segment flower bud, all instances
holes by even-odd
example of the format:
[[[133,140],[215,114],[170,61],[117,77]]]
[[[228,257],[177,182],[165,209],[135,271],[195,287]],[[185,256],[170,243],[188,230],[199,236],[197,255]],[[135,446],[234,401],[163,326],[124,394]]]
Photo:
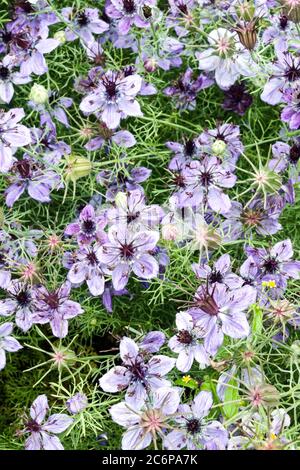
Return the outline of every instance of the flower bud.
[[[67,164],[65,170],[65,176],[66,180],[76,181],[80,178],[89,175],[92,169],[92,165],[89,159],[86,158],[81,156],[70,155],[65,157],[65,159]]]
[[[257,29],[256,22],[254,21],[248,21],[250,22],[245,22],[238,25],[235,29],[238,35],[240,42],[246,49],[250,51],[254,49],[257,41]]]
[[[156,60],[153,58],[147,58],[144,62],[144,67],[147,72],[151,73],[155,71],[157,67]]]
[[[66,405],[67,408],[70,413],[75,414],[76,414],[82,411],[86,408],[88,404],[88,400],[85,394],[81,393],[77,393],[72,397],[67,400]]]
[[[283,0],[281,1],[282,5],[282,13],[290,20],[295,23],[300,23],[300,0]]]
[[[58,31],[54,34],[53,38],[58,41],[59,41],[60,44],[64,44],[66,41],[66,36],[64,31],[63,30],[59,30],[61,31]]]
[[[212,144],[211,148],[214,155],[219,157],[223,156],[227,147],[226,143],[222,140],[218,139],[217,138],[213,144]]]
[[[28,98],[36,104],[44,104],[48,101],[48,97],[49,97],[47,89],[42,85],[36,84],[34,84],[31,89],[29,96],[30,97]]]
[[[126,193],[122,192],[118,192],[115,198],[115,203],[118,208],[126,208],[127,204],[127,197]]]

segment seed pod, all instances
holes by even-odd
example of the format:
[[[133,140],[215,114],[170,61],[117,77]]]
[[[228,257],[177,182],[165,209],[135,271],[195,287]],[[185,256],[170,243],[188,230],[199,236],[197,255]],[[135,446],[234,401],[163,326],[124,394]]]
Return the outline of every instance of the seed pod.
[[[89,175],[92,169],[92,165],[89,159],[79,156],[78,156],[71,155],[66,157],[65,178],[74,182],[78,180],[80,178]]]
[[[250,51],[254,49],[257,41],[257,21],[254,20],[252,21],[240,23],[238,25],[235,29],[239,37],[240,42],[246,49]]]
[[[295,23],[300,23],[300,1],[298,0],[283,0],[281,1],[282,5],[282,13],[290,20]]]

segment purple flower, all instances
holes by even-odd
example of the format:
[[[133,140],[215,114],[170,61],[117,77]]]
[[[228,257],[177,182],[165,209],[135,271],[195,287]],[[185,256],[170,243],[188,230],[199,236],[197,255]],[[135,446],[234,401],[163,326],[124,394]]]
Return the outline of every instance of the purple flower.
[[[120,191],[129,191],[133,190],[138,189],[143,192],[143,187],[139,184],[147,180],[151,174],[152,170],[144,167],[138,167],[130,169],[126,168],[120,171],[116,174],[110,170],[104,170],[99,173],[96,178],[98,183],[107,187],[107,190],[105,196],[107,201],[114,201],[116,194]]]
[[[288,52],[284,52],[282,53],[278,53],[278,60],[273,64],[271,77],[267,83],[265,84],[264,89],[261,95],[261,99],[269,104],[274,105],[279,104],[282,100],[284,91],[300,78],[300,57],[294,56]]]
[[[43,286],[37,288],[36,293],[36,312],[35,323],[45,324],[50,323],[53,335],[59,338],[64,338],[68,332],[68,320],[84,312],[79,303],[69,300],[69,296],[71,288],[70,282],[65,282],[63,285],[54,291],[49,291]]]
[[[33,142],[32,145],[33,151],[38,154],[43,158],[43,161],[49,165],[55,165],[59,163],[63,155],[68,155],[71,153],[71,149],[69,145],[62,141],[57,139],[56,129],[53,125],[49,130],[48,126],[40,128],[32,128],[31,130]]]
[[[295,142],[291,145],[284,142],[279,141],[272,145],[272,152],[273,158],[269,162],[269,168],[277,173],[281,173],[288,169],[289,169],[289,175],[293,182],[297,182],[299,177],[298,163],[300,159],[300,144],[299,140],[295,140]]]
[[[272,25],[263,31],[262,39],[265,44],[273,44],[276,54],[282,53],[288,50],[288,40],[291,39],[291,33],[295,32],[295,24],[289,20],[287,16],[283,14],[277,15],[270,18]]]
[[[151,12],[151,7],[155,5],[155,0],[107,0],[105,8],[105,11],[108,17],[114,19],[112,20],[117,20],[117,28],[120,35],[127,35],[132,25],[141,28],[145,28],[150,26]],[[150,10],[150,16],[148,17],[143,13]]]
[[[12,280],[10,284],[7,288],[8,297],[4,300],[0,300],[0,316],[9,316],[15,313],[16,317],[15,320],[18,327],[24,331],[24,332],[28,331],[34,322],[35,311],[34,296],[34,289],[28,285],[24,283],[14,280]]]
[[[231,271],[231,262],[229,254],[224,254],[215,262],[213,268],[206,264],[193,264],[192,268],[198,278],[207,280],[210,285],[214,285],[216,283],[223,284],[230,289],[236,289],[241,287],[243,283],[243,279],[238,276]]]
[[[127,403],[135,408],[140,408],[146,400],[149,393],[161,387],[167,387],[171,385],[164,377],[175,366],[175,359],[163,355],[149,356],[149,349],[144,347],[140,348],[134,341],[129,338],[125,337],[120,341],[120,356],[122,360],[122,365],[114,367],[102,377],[99,382],[100,386],[105,392],[116,393],[127,389],[125,399]]]
[[[231,86],[228,90],[224,91],[225,98],[222,105],[223,109],[234,112],[241,116],[243,116],[252,103],[252,97],[247,91],[246,87],[244,83],[239,83],[241,84],[236,84]]]
[[[21,73],[14,70],[14,65],[12,61],[10,56],[5,56],[0,64],[0,100],[7,104],[11,101],[14,94],[14,85],[19,85],[29,83],[32,79],[28,76],[22,75]]]
[[[158,39],[158,44],[154,45],[152,38],[143,48],[143,39],[142,42],[142,51],[141,58],[142,58],[145,70],[151,72],[155,71],[157,67],[161,68],[162,70],[167,71],[174,67],[180,67],[182,64],[181,52],[182,53],[184,49],[184,44],[174,37],[166,36],[163,33]],[[137,63],[139,63],[139,59],[137,59]]]
[[[88,245],[90,246],[82,246],[75,254],[75,259],[69,272],[67,278],[73,284],[80,284],[85,281],[91,294],[94,296],[98,296],[104,293],[105,281],[104,275],[110,273],[107,267],[101,263],[101,255],[102,251],[101,246],[94,245],[94,246]]]
[[[175,195],[178,199],[179,207],[198,206],[202,204],[206,209],[208,205],[215,212],[225,212],[229,210],[231,206],[230,198],[222,192],[221,188],[232,188],[235,184],[236,178],[227,167],[219,164],[217,157],[205,157],[202,162],[194,160],[182,171],[186,184],[184,189],[178,191]]]
[[[166,338],[164,333],[160,331],[152,331],[148,333],[147,333],[144,337],[139,343],[139,347],[144,351],[147,353],[154,353],[158,352],[165,342]]]
[[[103,244],[101,258],[104,264],[108,265],[113,269],[112,274],[112,279],[113,285],[116,290],[120,290],[124,288],[128,282],[131,271],[137,276],[143,279],[150,279],[158,275],[159,267],[158,263],[155,259],[149,252],[155,248],[159,238],[159,233],[153,231],[134,233],[128,231],[122,227],[110,227],[108,234],[108,242]]]
[[[170,141],[166,142],[167,148],[171,150],[175,155],[171,160],[168,167],[171,170],[175,171],[179,171],[185,168],[186,164],[190,163],[191,160],[195,158],[200,158],[201,154],[201,151],[198,144],[198,137],[193,139],[186,139],[183,144],[176,142]]]
[[[170,7],[170,13],[166,19],[166,25],[175,29],[176,35],[180,38],[187,36],[189,33],[188,29],[191,24],[192,26],[193,18],[193,10],[196,6],[194,0],[168,0]]]
[[[62,184],[60,176],[52,170],[47,168],[39,162],[30,157],[25,157],[21,160],[19,160],[14,163],[11,169],[11,175],[9,176],[10,186],[5,191],[6,201],[7,207],[12,207],[26,189],[30,197],[40,202],[50,202],[50,193],[53,189],[62,187]]]
[[[55,126],[52,119],[55,119],[69,129],[70,125],[65,110],[71,107],[73,103],[73,99],[66,97],[59,97],[57,92],[48,91],[48,99],[44,104],[36,103],[33,101],[29,101],[28,104],[29,106],[40,114],[40,125],[47,127],[51,129]]]
[[[112,142],[121,147],[129,148],[135,145],[136,141],[132,133],[126,130],[122,130],[115,132],[109,129],[104,123],[100,123],[99,128],[99,134],[97,137],[93,137],[86,145],[85,143],[85,148],[90,151],[94,151],[99,149],[106,145],[106,149],[110,148]]]
[[[107,311],[107,312],[112,313],[113,311],[113,304],[112,300],[114,296],[116,296],[129,295],[129,291],[126,289],[117,290],[113,288],[112,284],[110,281],[105,283],[105,286],[104,291],[102,295],[102,301],[103,305]]]
[[[210,391],[202,391],[196,395],[191,405],[180,405],[178,409],[178,417],[176,417],[176,428],[165,437],[163,444],[167,450],[178,450],[186,447],[189,450],[205,449],[206,450],[225,450],[228,440],[228,433],[219,421],[206,419],[214,400]]]
[[[196,98],[200,90],[204,89],[208,87],[214,83],[214,81],[206,76],[202,74],[197,77],[199,78],[193,79],[193,75],[194,73],[192,69],[188,68],[185,73],[180,76],[174,83],[174,84],[164,89],[163,93],[168,96],[173,97],[176,108],[183,110],[194,110],[196,106]]]
[[[7,322],[0,325],[0,370],[4,369],[6,364],[6,352],[15,352],[21,349],[22,347],[20,343],[14,338],[11,335],[11,334],[13,330],[13,323]]]
[[[101,34],[105,32],[109,29],[109,24],[99,18],[99,13],[98,9],[94,8],[86,8],[78,11],[74,11],[73,7],[67,7],[62,9],[62,15],[66,21],[69,26],[66,30],[66,37],[68,41],[72,41],[79,38],[86,43],[88,43],[94,40],[93,34]]]
[[[282,97],[283,101],[287,103],[287,106],[282,110],[281,115],[281,120],[288,123],[290,129],[295,130],[299,129],[300,125],[300,81],[294,83],[292,87],[285,90]]]
[[[80,104],[80,109],[87,115],[93,113],[106,124],[109,129],[114,129],[118,127],[121,119],[130,116],[142,116],[139,104],[135,99],[141,87],[142,81],[140,76],[136,74],[126,76],[123,72],[107,71],[98,78],[98,84],[97,88],[85,97]]]
[[[188,372],[191,368],[195,359],[199,363],[201,368],[204,368],[209,365],[209,357],[203,346],[203,339],[207,332],[207,331],[197,325],[194,321],[191,315],[187,312],[180,312],[176,314],[177,334],[169,340],[169,348],[174,352],[178,354],[176,365],[177,369],[182,372]]]
[[[4,110],[0,110],[0,172],[8,172],[12,166],[13,162],[13,155],[16,151],[18,147],[26,146],[31,142],[31,138],[29,129],[23,125],[17,123],[25,116],[24,110],[21,108],[14,108],[6,112]]]
[[[105,214],[96,215],[93,205],[88,204],[80,213],[78,221],[70,224],[66,227],[65,232],[66,235],[73,236],[75,235],[79,244],[89,244],[93,242],[93,241],[102,240],[104,236],[103,229],[106,224],[106,219]]]
[[[256,300],[256,290],[250,286],[244,286],[238,289],[230,290],[223,284],[216,284],[211,288],[204,286],[200,286],[195,295],[195,307],[189,309],[188,311],[192,316],[198,327],[203,328],[203,330],[208,332],[204,339],[204,347],[210,354],[214,355],[223,342],[224,334],[234,338],[244,338],[249,335],[250,329],[245,312]]]
[[[142,407],[138,407],[134,408],[126,402],[122,402],[112,406],[110,411],[113,421],[127,429],[124,434],[122,440],[122,450],[140,450],[149,446],[153,440],[156,449],[157,441],[157,437],[164,439],[164,431],[169,424],[177,410],[180,402],[179,390],[172,388],[163,387],[158,389],[153,393],[151,402],[146,404]]]
[[[30,417],[25,424],[25,428],[22,432],[25,434],[30,434],[26,441],[25,446],[25,450],[62,450],[64,449],[59,439],[56,435],[65,431],[73,422],[74,419],[65,414],[54,414],[49,417],[46,422],[43,422],[49,409],[48,402],[46,395],[39,395],[34,401],[30,409]]]
[[[77,414],[84,410],[88,405],[88,400],[86,395],[82,393],[78,392],[73,396],[68,399],[66,403],[66,406],[68,410],[71,414]]]

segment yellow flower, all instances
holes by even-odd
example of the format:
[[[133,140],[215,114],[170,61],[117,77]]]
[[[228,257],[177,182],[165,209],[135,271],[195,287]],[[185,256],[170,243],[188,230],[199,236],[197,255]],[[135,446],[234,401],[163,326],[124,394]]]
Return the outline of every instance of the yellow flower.
[[[275,280],[270,280],[268,281],[262,281],[262,285],[263,287],[267,287],[271,289],[276,287],[276,283]]]
[[[182,380],[184,383],[188,383],[192,380],[191,379],[190,375],[185,375],[187,376],[183,376]]]

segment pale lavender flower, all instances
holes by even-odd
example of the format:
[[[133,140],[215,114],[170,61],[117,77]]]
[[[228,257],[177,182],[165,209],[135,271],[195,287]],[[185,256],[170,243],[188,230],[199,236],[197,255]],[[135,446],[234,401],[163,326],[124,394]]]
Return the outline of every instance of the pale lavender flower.
[[[29,106],[40,114],[40,125],[53,129],[54,126],[53,119],[55,119],[69,129],[70,125],[65,110],[71,107],[73,103],[73,99],[66,97],[59,97],[58,92],[48,91],[48,100],[43,104],[38,104],[33,101],[29,101],[28,104]]]
[[[213,285],[216,283],[223,284],[230,289],[236,289],[241,287],[243,283],[243,279],[231,271],[231,260],[229,254],[224,254],[214,263],[213,268],[206,264],[193,264],[192,268],[196,275],[198,279],[205,279],[209,284]]]
[[[9,316],[15,313],[15,320],[16,324],[22,331],[27,332],[31,327],[34,322],[35,311],[34,296],[34,289],[25,283],[16,280],[12,280],[6,289],[8,296],[6,299],[0,300],[0,316]]]
[[[116,296],[129,295],[129,291],[126,289],[117,290],[113,288],[112,283],[113,282],[109,281],[105,283],[105,286],[104,291],[102,295],[102,301],[103,305],[109,314],[113,312],[113,297]],[[130,296],[131,300],[132,296]]]
[[[82,393],[78,392],[73,396],[68,399],[66,403],[66,406],[69,412],[74,415],[79,413],[85,409],[88,405],[88,400],[86,395]]]
[[[116,173],[110,170],[104,170],[99,173],[96,177],[97,182],[102,185],[108,188],[105,195],[107,201],[114,201],[116,194],[120,191],[129,191],[133,190],[138,189],[143,192],[143,188],[140,184],[148,179],[151,174],[152,170],[145,167],[138,167],[130,169],[125,166],[125,170],[121,170]]]
[[[165,437],[163,444],[167,450],[178,450],[184,448],[191,450],[225,450],[228,440],[228,433],[219,421],[208,419],[207,417],[213,404],[212,392],[207,391],[202,391],[195,396],[191,405],[180,405],[178,409],[177,417],[175,418],[176,428]]]
[[[150,26],[151,14],[151,7],[155,6],[155,0],[107,0],[105,8],[106,15],[116,21],[117,29],[120,35],[127,35],[130,29],[133,25],[140,28],[146,28]],[[144,14],[150,9],[150,16],[148,17]]]
[[[195,359],[199,363],[201,368],[204,368],[209,365],[209,356],[205,350],[203,344],[203,339],[208,332],[201,327],[199,327],[188,312],[180,312],[176,314],[176,320],[177,334],[170,339],[168,344],[170,349],[179,355],[176,361],[176,366],[179,371],[184,372],[188,372],[191,368]]]
[[[109,24],[101,19],[99,17],[99,13],[98,9],[94,8],[85,8],[76,12],[72,7],[67,7],[62,9],[62,15],[68,25],[66,32],[66,39],[69,41],[73,41],[79,38],[85,43],[88,43],[94,40],[94,34],[101,34],[105,32],[109,29]]]
[[[161,68],[162,70],[167,71],[174,67],[180,67],[182,63],[181,53],[183,52],[185,46],[182,42],[175,38],[169,36],[161,35],[158,40],[158,44],[154,46],[152,38],[145,47],[141,46],[142,48],[142,52],[141,57],[143,61],[144,67],[146,71],[151,72],[155,71],[157,67]],[[137,62],[139,62],[139,58],[137,58]]]
[[[15,352],[21,349],[22,347],[21,345],[15,338],[11,336],[11,334],[13,330],[13,323],[9,322],[7,322],[0,325],[0,371],[5,368],[6,362],[6,352]]]
[[[202,52],[196,52],[196,57],[199,61],[199,69],[204,70],[208,72],[215,71],[215,78],[216,82],[221,89],[227,89],[235,83],[240,76],[251,76],[255,75],[254,68],[254,64],[250,54],[239,42],[237,34],[223,28],[219,28],[209,33],[208,36],[209,47]]]
[[[23,75],[19,72],[14,70],[15,68],[10,56],[5,56],[0,63],[0,100],[7,104],[12,100],[14,93],[14,85],[19,85],[29,83],[32,79],[28,76]]]
[[[113,421],[127,429],[124,434],[122,440],[122,450],[140,450],[149,446],[154,439],[155,445],[158,436],[163,440],[165,436],[164,431],[169,422],[172,420],[178,408],[180,402],[180,398],[178,390],[173,388],[163,387],[153,393],[151,402],[146,404],[142,407],[132,407],[126,402],[122,402],[112,406],[110,411]]]
[[[25,434],[30,434],[25,443],[25,450],[64,450],[59,438],[55,435],[65,431],[73,422],[74,419],[65,414],[54,414],[49,417],[45,423],[44,420],[49,409],[48,400],[46,395],[39,395],[34,401],[30,409],[30,417],[26,423],[25,421],[25,429],[21,432]]]
[[[16,151],[18,147],[27,146],[31,141],[30,130],[25,126],[17,123],[25,116],[24,110],[21,108],[14,108],[6,112],[4,110],[0,110],[0,172],[4,173],[9,171],[12,166],[14,160],[13,155]]]
[[[116,393],[127,389],[126,393],[125,400],[129,405],[135,408],[140,408],[147,398],[150,393],[161,387],[167,387],[172,384],[163,377],[172,370],[175,364],[175,359],[162,355],[149,356],[149,349],[142,344],[142,348],[130,338],[124,337],[120,343],[120,356],[122,360],[122,365],[114,367],[102,377],[99,382],[100,386],[105,392]]]
[[[124,288],[128,282],[131,271],[137,276],[143,279],[150,279],[157,276],[159,271],[159,266],[157,260],[148,252],[154,249],[159,239],[159,233],[154,231],[134,233],[130,232],[122,227],[110,227],[108,234],[108,242],[103,244],[101,258],[104,264],[108,265],[113,269],[112,274],[112,279],[113,285],[116,290],[120,290]]]
[[[270,18],[272,25],[267,28],[263,31],[262,40],[265,44],[273,44],[276,54],[284,52],[288,50],[288,42],[291,38],[293,33],[295,33],[295,24],[289,20],[287,16],[283,14],[279,15],[276,15]]]
[[[90,203],[84,207],[80,213],[78,220],[68,225],[65,230],[65,234],[71,236],[76,236],[77,240],[79,244],[89,244],[96,240],[100,241],[103,239],[104,235],[103,229],[107,223],[106,218],[104,213],[97,215],[94,208]]]
[[[69,296],[71,289],[71,282],[66,282],[60,287],[53,291],[49,291],[43,286],[38,287],[36,290],[36,310],[35,323],[43,324],[50,323],[53,335],[59,338],[64,338],[68,333],[68,320],[73,318],[84,312],[79,303],[69,300]]]
[[[193,22],[193,11],[196,6],[195,0],[168,0],[170,8],[170,12],[166,19],[166,25],[175,29],[176,35],[180,38],[187,36],[189,33],[188,28]]]
[[[195,158],[200,158],[201,154],[201,151],[198,144],[198,137],[193,139],[187,139],[182,143],[175,142],[171,141],[166,142],[167,148],[171,150],[175,155],[171,160],[168,166],[170,170],[178,171],[184,168],[186,164],[190,163],[191,160]]]
[[[289,176],[291,177],[292,181],[297,182],[299,178],[299,172],[298,165],[300,158],[300,144],[299,140],[295,140],[295,142],[291,145],[284,142],[279,141],[272,145],[272,152],[273,158],[269,162],[269,168],[274,171],[278,173],[283,172],[288,169],[289,171]]]
[[[105,150],[109,150],[112,142],[121,147],[128,148],[133,147],[136,143],[135,138],[132,133],[126,130],[122,130],[115,132],[109,129],[104,123],[100,123],[98,133],[99,131],[99,135],[90,139],[86,145],[85,143],[85,148],[90,151],[94,151],[99,149],[105,146]]]
[[[55,165],[59,163],[63,155],[68,155],[71,153],[71,149],[69,145],[62,141],[57,139],[57,135],[55,126],[47,127],[49,126],[45,126],[40,128],[32,128],[31,131],[33,141],[32,146],[33,151],[38,154],[43,158],[43,161],[49,165]]]
[[[165,342],[166,338],[164,333],[160,331],[152,331],[148,333],[147,333],[139,343],[139,347],[144,351],[147,353],[154,353],[158,352]]]
[[[114,129],[118,127],[121,119],[130,116],[142,116],[139,104],[135,98],[140,90],[142,82],[141,77],[136,74],[127,76],[122,72],[118,72],[110,70],[102,74],[98,79],[98,86],[81,101],[80,108],[84,113],[88,115],[93,113],[105,123],[109,129]]]
[[[235,290],[230,290],[223,284],[216,284],[211,288],[204,286],[200,286],[195,295],[195,307],[188,310],[199,327],[208,332],[204,339],[204,347],[210,354],[214,355],[223,342],[224,334],[234,338],[244,338],[248,336],[250,332],[250,328],[247,320],[245,311],[256,301],[256,290],[252,287],[247,285]]]
[[[282,97],[283,101],[287,104],[284,108],[281,113],[281,120],[288,123],[290,129],[295,130],[299,129],[300,125],[300,80],[294,83],[293,83],[292,87],[285,90]]]

